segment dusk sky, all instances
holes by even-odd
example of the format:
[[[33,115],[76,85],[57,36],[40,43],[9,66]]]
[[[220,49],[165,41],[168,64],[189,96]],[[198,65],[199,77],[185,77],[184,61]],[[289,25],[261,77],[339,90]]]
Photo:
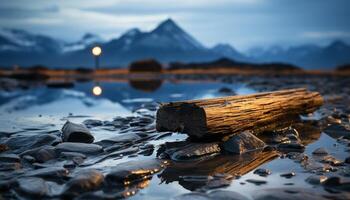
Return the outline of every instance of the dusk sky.
[[[158,23],[170,17],[189,33],[205,45],[209,47],[217,43],[228,43],[240,50],[245,50],[253,46],[288,45],[294,45],[306,43],[313,43],[323,45],[335,39],[340,39],[350,42],[350,0],[199,0],[195,1],[183,0],[115,0],[94,1],[90,0],[61,1],[39,0],[35,1],[19,0],[0,0],[0,27],[22,29],[36,33],[46,34],[57,38],[69,41],[78,39],[86,32],[95,33],[106,39],[116,38],[129,29],[136,27],[144,31],[152,30]]]

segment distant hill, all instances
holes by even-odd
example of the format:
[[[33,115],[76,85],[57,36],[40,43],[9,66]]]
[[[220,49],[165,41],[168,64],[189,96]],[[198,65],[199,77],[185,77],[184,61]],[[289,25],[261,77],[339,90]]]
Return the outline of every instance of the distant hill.
[[[262,63],[260,64],[244,62],[240,62],[227,58],[222,58],[209,62],[183,63],[177,62],[169,64],[169,68],[170,70],[183,69],[207,69],[226,68],[237,69],[258,70],[271,70],[275,71],[284,70],[300,70],[302,69],[298,67],[290,64],[280,63]]]
[[[15,29],[0,29],[0,66],[9,66],[18,65],[23,67],[37,65],[44,65],[50,67],[63,67],[67,68],[88,67],[93,67],[94,61],[91,52],[91,48],[95,45],[100,45],[103,50],[101,58],[101,65],[109,67],[126,66],[131,62],[136,60],[155,59],[163,63],[176,62],[207,62],[225,57],[237,61],[263,63],[269,62],[290,63],[308,69],[329,69],[343,64],[350,63],[350,46],[342,41],[336,41],[325,47],[321,47],[314,45],[304,45],[292,47],[286,49],[276,46],[272,48],[256,48],[251,50],[246,54],[241,53],[229,44],[218,44],[211,48],[206,47],[185,31],[171,19],[167,19],[161,23],[154,29],[148,32],[143,32],[136,28],[129,30],[117,38],[105,41],[95,34],[88,33],[76,42],[67,42],[43,35],[30,33],[26,31]]]
[[[267,49],[259,48],[251,49],[247,54],[252,58],[260,62],[280,62],[291,63],[296,65],[301,66],[306,69],[330,69],[350,62],[350,46],[343,41],[337,40],[324,47],[313,45],[303,45],[291,47],[286,49],[276,46]]]

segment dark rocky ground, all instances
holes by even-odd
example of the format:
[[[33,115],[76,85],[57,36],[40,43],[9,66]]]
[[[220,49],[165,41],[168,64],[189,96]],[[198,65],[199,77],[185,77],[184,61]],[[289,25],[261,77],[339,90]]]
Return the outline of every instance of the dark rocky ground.
[[[109,121],[87,120],[83,122],[84,126],[78,125],[60,130],[55,130],[50,125],[24,129],[19,131],[0,133],[0,199],[119,199],[133,196],[148,187],[153,177],[159,178],[164,185],[176,182],[189,192],[177,195],[159,195],[153,199],[324,199],[350,199],[350,189],[350,77],[319,76],[204,76],[178,76],[177,79],[210,79],[229,83],[242,82],[259,91],[269,91],[288,88],[304,87],[322,93],[325,103],[316,114],[307,116],[285,128],[251,138],[249,133],[243,133],[229,143],[212,142],[208,143],[195,143],[187,139],[176,140],[168,139],[179,133],[164,132],[160,133],[155,130],[155,112],[158,104],[150,103],[134,110],[135,115],[130,117],[117,117]],[[264,168],[263,164],[276,159],[290,160],[303,171],[295,172],[288,169],[278,175],[276,187],[265,187],[270,180],[264,178],[274,175],[274,169]],[[326,147],[320,146],[309,154],[305,148],[319,139],[322,133],[334,138],[332,146],[337,146],[340,150],[336,153]],[[94,132],[116,132],[115,136],[101,140],[94,140]],[[254,192],[235,191],[231,188],[236,183],[248,188],[253,186],[259,188]],[[253,172],[258,178],[249,178],[242,180],[244,175]],[[297,180],[298,173],[304,174],[302,185]],[[290,180],[283,185],[278,184],[280,180]],[[251,141],[245,143],[247,137]],[[7,86],[16,84],[11,82]]]

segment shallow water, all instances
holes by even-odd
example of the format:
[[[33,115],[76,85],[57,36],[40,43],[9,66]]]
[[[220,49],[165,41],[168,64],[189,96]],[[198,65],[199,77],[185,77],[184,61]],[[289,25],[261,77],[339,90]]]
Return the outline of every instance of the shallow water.
[[[110,82],[93,83],[89,82],[83,83],[76,83],[73,88],[48,88],[44,85],[24,90],[15,90],[11,92],[0,91],[0,132],[12,132],[21,131],[21,134],[37,133],[41,130],[59,130],[67,120],[80,123],[87,119],[110,120],[116,117],[136,116],[133,110],[146,103],[177,101],[181,100],[210,98],[227,95],[218,91],[222,87],[229,88],[236,94],[249,94],[257,91],[240,83],[229,84],[214,82],[196,82],[192,81],[184,82],[159,81],[155,83],[151,83],[149,88],[147,82],[140,83]],[[258,190],[270,188],[314,188],[316,187],[305,182],[305,178],[311,175],[298,163],[288,158],[276,158],[258,167],[266,168],[272,171],[271,175],[264,177],[254,174],[252,170],[241,177],[232,181],[229,186],[222,189],[238,192],[249,198]],[[169,174],[160,173],[153,176],[151,180],[144,183],[143,187],[130,199],[167,199],[181,194],[190,192],[189,186],[179,182],[180,173],[176,172],[182,169],[177,169]],[[343,161],[348,155],[344,150],[346,146],[338,143],[327,134],[319,133],[316,140],[308,144],[304,153],[312,158],[312,151],[319,147],[326,147],[333,156]],[[119,163],[131,160],[148,159],[148,156],[139,155],[135,157],[124,157],[120,159],[108,159],[89,167],[99,169],[107,173],[109,169]],[[166,142],[185,140],[187,136],[183,134],[173,134],[159,140],[147,141],[157,147]],[[114,136],[119,132],[96,128],[92,128],[96,142]],[[226,156],[219,158],[214,158],[211,162],[221,165],[222,164],[233,165],[237,163],[238,156]],[[191,175],[201,175],[199,172],[213,174],[218,168],[206,168],[199,165],[194,167],[198,173],[194,170]],[[98,84],[102,89],[102,95],[96,97],[92,93],[92,88]],[[267,184],[257,185],[247,182],[247,179],[267,180]],[[296,172],[295,176],[289,179],[279,176],[288,172]],[[167,176],[175,176],[175,180],[165,180]],[[156,158],[156,151],[150,156]]]

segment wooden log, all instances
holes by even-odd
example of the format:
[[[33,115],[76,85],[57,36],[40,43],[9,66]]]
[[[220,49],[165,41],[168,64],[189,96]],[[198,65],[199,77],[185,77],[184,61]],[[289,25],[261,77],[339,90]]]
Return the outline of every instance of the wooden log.
[[[199,100],[192,100],[162,104],[157,112],[156,127],[158,131],[177,131],[185,133],[194,138],[199,138],[199,139],[216,137],[225,139],[225,136],[231,136],[246,130],[250,130],[255,134],[266,131],[272,130],[285,121],[289,121],[294,118],[302,114],[306,114],[311,113],[318,109],[323,103],[323,97],[317,92],[310,92],[303,88],[298,89],[291,89],[272,92],[256,93],[256,94],[237,96],[231,96],[218,98]]]

